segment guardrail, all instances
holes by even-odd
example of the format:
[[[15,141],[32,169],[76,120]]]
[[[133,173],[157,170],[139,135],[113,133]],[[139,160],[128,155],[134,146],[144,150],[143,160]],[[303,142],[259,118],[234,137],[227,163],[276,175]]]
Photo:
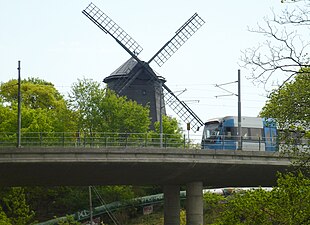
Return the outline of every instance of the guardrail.
[[[90,147],[158,147],[162,146],[164,148],[200,148],[201,137],[196,136],[189,140],[185,135],[177,135],[163,134],[162,139],[158,133],[120,133],[98,132],[90,133],[92,132],[25,132],[21,134],[21,147],[26,147]],[[0,147],[12,147],[17,146],[17,133],[0,132]]]
[[[122,133],[100,132],[21,132],[21,147],[87,147],[91,148],[114,147],[130,147],[181,148],[199,149],[203,148],[208,149],[227,149],[236,150],[238,143],[238,137],[234,136],[228,136],[220,135],[213,139],[211,138],[202,141],[201,135],[191,135],[189,138],[188,135],[182,134],[173,135],[169,134],[163,134],[161,140],[160,134],[152,132],[146,133]],[[256,151],[274,151],[280,150],[284,143],[277,140],[277,137],[267,138],[266,137],[262,138],[254,136],[252,137],[241,137],[241,147],[243,150]],[[4,132],[0,132],[0,147],[17,147],[17,133]],[[309,149],[309,139],[304,138],[294,140],[287,144],[301,147],[308,146]]]

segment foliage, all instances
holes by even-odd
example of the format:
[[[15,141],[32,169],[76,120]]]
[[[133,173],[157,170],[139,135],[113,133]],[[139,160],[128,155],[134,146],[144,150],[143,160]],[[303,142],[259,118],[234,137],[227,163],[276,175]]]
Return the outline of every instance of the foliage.
[[[36,219],[41,220],[46,220],[51,218],[54,216],[63,216],[64,212],[69,214],[84,208],[88,206],[88,192],[86,186],[85,188],[71,187],[64,186],[62,187],[26,187],[27,198],[27,202],[31,205],[32,209],[36,212]]]
[[[225,197],[221,195],[213,193],[207,192],[203,194],[204,204],[204,221],[209,224],[210,223],[214,222],[214,221],[223,210],[224,207]]]
[[[177,134],[182,135],[183,131],[182,128],[176,118],[171,118],[173,117],[163,115],[162,120],[163,129],[163,133],[168,134]],[[155,132],[159,133],[160,131],[160,124],[158,121],[154,123],[155,128]]]
[[[131,186],[120,186],[114,185],[116,186],[104,186],[94,187],[104,200],[106,202],[124,201],[132,199],[136,196],[135,195],[133,191],[133,187]],[[96,203],[99,205],[100,203],[101,202]],[[99,197],[98,195],[97,198]]]
[[[163,139],[163,143],[165,147],[178,147],[184,145],[183,131],[179,123],[176,118],[173,118],[168,116],[164,116],[162,117],[163,135],[164,133]],[[160,122],[155,122],[154,124],[155,130],[149,132],[148,137],[151,141],[152,142],[159,143],[160,137]]]
[[[0,225],[12,225],[9,218],[7,217],[1,206],[0,207]]]
[[[21,107],[22,125],[21,132],[37,132],[37,137],[39,132],[65,132],[75,130],[74,126],[74,115],[68,110],[66,102],[63,97],[55,88],[51,83],[39,79],[30,78],[30,79],[21,81],[21,90],[22,102]],[[17,121],[17,80],[11,80],[0,85],[0,132],[6,132],[6,139],[16,141]]]
[[[280,132],[280,142],[286,145],[282,145],[283,149],[292,153],[302,154],[302,162],[307,164],[310,157],[309,141],[310,135],[310,69],[303,69],[308,72],[297,75],[294,80],[286,83],[283,87],[272,92],[266,104],[263,108],[260,114],[262,117],[275,118],[277,122]],[[303,144],[304,151],[300,152],[300,148]],[[295,147],[297,143],[299,146]]]
[[[58,187],[32,187],[26,188],[27,200],[33,209],[36,213],[36,219],[41,220],[47,220],[55,216],[59,217],[65,214],[71,214],[76,212],[82,209],[88,209],[89,205],[89,194],[88,187],[77,187],[62,186]],[[93,203],[94,207],[102,205],[105,203],[109,203],[117,201],[125,201],[131,199],[135,197],[132,186],[99,186],[92,189]],[[100,195],[99,197],[97,193]]]
[[[154,212],[154,213],[147,215],[142,215],[135,218],[132,218],[125,224],[130,225],[163,225],[164,223],[163,213],[161,212]]]
[[[73,216],[66,216],[66,219],[58,221],[58,225],[80,225],[81,223],[77,221],[74,220]]]
[[[149,116],[149,109],[142,106],[133,101],[127,100],[126,97],[118,97],[116,94],[109,90],[101,87],[100,83],[93,81],[92,79],[83,79],[72,85],[72,91],[69,96],[70,108],[75,111],[78,115],[79,128],[92,132],[117,132],[130,133],[137,132],[141,133],[146,132],[149,128],[150,121]]]
[[[21,81],[21,95],[24,106],[34,109],[42,108],[53,109],[63,107],[65,107],[65,102],[62,95],[58,91],[53,84],[37,78],[29,78],[29,79]],[[17,103],[18,90],[17,85],[18,81],[13,79],[1,85],[0,95],[3,99],[3,101],[11,104],[13,103]]]
[[[180,212],[180,225],[186,225],[186,211],[183,209],[181,209]]]
[[[287,83],[281,88],[273,91],[270,96],[266,104],[263,108],[261,113],[260,113],[262,117],[276,118],[279,125],[281,129],[291,129],[295,130],[298,129],[305,130],[309,129],[310,121],[310,107],[309,109],[310,101],[310,69],[307,69],[308,73],[303,74],[299,74],[293,81]]]
[[[295,225],[309,224],[310,220],[309,216],[310,214],[310,180],[300,173],[296,174],[298,175],[288,174],[279,176],[278,181],[278,186],[269,192],[261,189],[237,193],[225,205],[224,210],[214,224],[218,225],[223,224],[247,224],[251,225],[256,224],[290,224],[288,225],[297,224]]]
[[[0,224],[6,224],[23,225],[30,224],[31,221],[33,221],[34,213],[35,212],[31,211],[29,206],[26,202],[25,193],[24,194],[24,189],[19,187],[15,187],[11,188],[2,188],[0,191]]]

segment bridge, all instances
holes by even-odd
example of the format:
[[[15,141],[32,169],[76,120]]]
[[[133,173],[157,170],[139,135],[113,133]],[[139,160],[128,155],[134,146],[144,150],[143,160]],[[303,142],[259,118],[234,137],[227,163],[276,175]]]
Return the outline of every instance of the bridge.
[[[284,171],[290,167],[290,157],[282,156],[277,152],[231,151],[224,151],[164,148],[149,148],[99,147],[95,148],[79,147],[26,147],[22,148],[2,147],[0,151],[0,171],[1,177],[0,186],[65,185],[154,185],[162,185],[164,193],[164,214],[165,224],[179,224],[180,201],[179,196],[181,185],[186,186],[187,196],[186,203],[188,224],[198,225],[203,223],[203,205],[202,190],[203,186],[213,187],[236,186],[240,187],[259,186],[271,186],[275,184],[277,171]]]

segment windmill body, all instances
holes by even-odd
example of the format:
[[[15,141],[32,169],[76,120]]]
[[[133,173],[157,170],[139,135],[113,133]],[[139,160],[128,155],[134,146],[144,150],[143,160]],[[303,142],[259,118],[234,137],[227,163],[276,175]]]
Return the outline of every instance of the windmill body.
[[[158,79],[151,79],[148,71],[139,63],[133,58],[131,58],[127,61],[107,77],[103,80],[107,85],[108,88],[123,96],[125,96],[129,99],[135,101],[140,104],[144,106],[148,106],[150,110],[150,115],[153,125],[155,121],[159,121],[160,115],[160,107],[162,114],[166,114],[163,97],[161,99],[161,87],[166,81],[163,77],[156,75]],[[129,80],[138,73],[139,73],[129,86],[120,93],[120,89],[122,88],[122,83],[123,83]],[[141,61],[147,66],[148,66],[148,63]],[[155,75],[155,72],[150,68],[148,69],[152,70]],[[162,102],[160,105],[160,100]]]

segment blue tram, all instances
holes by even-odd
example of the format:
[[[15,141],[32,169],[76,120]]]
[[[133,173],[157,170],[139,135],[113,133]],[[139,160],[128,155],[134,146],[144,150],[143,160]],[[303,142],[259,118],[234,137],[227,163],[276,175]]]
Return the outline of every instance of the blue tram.
[[[238,117],[234,116],[227,116],[225,117],[217,118],[208,120],[205,124],[203,132],[201,145],[202,149],[212,149],[235,150],[239,149],[251,151],[278,151],[277,134],[277,129],[275,121],[272,119],[267,119],[255,117],[241,117],[241,136],[238,135]],[[241,146],[237,145],[241,144]]]

